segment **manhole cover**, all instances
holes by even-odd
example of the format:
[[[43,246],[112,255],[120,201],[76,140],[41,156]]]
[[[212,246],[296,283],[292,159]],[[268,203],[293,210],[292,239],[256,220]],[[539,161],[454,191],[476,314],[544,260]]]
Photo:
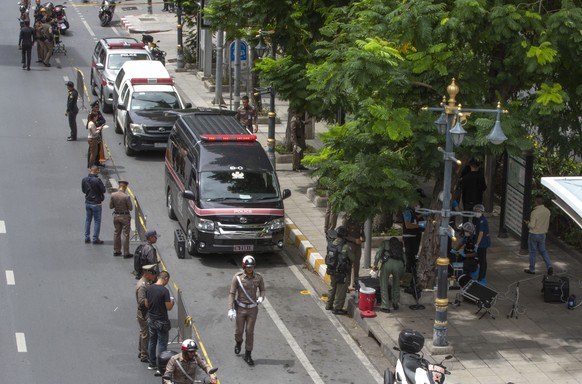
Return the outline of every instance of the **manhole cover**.
[[[140,21],[145,21],[143,22],[148,21],[154,21],[157,19],[153,18],[139,18]]]
[[[122,10],[127,11],[133,11],[139,9],[136,7],[121,7]]]

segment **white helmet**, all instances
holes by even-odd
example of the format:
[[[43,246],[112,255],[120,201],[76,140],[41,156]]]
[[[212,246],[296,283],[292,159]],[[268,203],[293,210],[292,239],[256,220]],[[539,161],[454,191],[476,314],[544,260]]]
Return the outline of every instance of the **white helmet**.
[[[248,267],[254,267],[256,264],[254,257],[250,255],[246,255],[245,257],[244,255],[242,262],[242,266],[243,268]]]
[[[470,222],[465,222],[462,226],[463,230],[472,234],[474,233],[475,229],[474,225]]]
[[[198,350],[198,347],[195,341],[191,339],[187,339],[183,341],[181,348],[182,351],[194,352]]]

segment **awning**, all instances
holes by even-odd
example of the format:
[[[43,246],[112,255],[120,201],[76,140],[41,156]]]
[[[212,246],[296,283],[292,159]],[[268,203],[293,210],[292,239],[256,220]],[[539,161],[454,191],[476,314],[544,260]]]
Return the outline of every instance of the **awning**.
[[[567,214],[582,228],[582,177],[541,177],[542,185],[543,185],[553,192],[557,197],[552,201]]]

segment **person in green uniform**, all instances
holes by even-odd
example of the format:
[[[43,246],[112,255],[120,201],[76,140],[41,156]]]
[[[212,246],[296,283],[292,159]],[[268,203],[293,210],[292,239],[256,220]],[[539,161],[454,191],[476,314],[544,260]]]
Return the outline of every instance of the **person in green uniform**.
[[[404,256],[403,243],[395,237],[392,237],[388,240],[384,240],[376,253],[374,263],[373,270],[379,271],[381,294],[381,312],[390,313],[389,278],[392,274],[392,287],[391,291],[392,305],[393,310],[397,310],[400,297],[400,281],[405,271],[406,257]]]
[[[347,228],[341,226],[336,229],[337,237],[333,242],[334,245],[342,244],[341,251],[338,260],[339,260],[337,269],[330,276],[331,283],[326,306],[326,310],[333,310],[333,313],[337,315],[343,315],[347,314],[347,311],[343,309],[351,276],[351,269],[355,259],[355,253],[354,246],[356,245],[346,241],[346,239],[348,232]]]

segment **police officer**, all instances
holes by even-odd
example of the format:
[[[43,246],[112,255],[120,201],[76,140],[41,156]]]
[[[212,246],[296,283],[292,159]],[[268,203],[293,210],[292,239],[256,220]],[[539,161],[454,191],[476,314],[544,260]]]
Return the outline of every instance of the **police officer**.
[[[399,308],[400,288],[400,280],[404,272],[406,259],[404,255],[403,245],[401,241],[395,237],[392,237],[388,240],[384,240],[381,244],[375,256],[374,265],[373,270],[380,270],[381,306],[381,311],[389,313],[390,309],[389,280],[390,275],[392,275],[392,306],[395,311]]]
[[[145,233],[146,241],[142,250],[141,249],[141,254],[144,260],[145,260],[144,264],[155,264],[156,266],[160,263],[158,256],[157,250],[155,246],[158,236],[157,231],[151,230]],[[138,274],[136,274],[136,279],[139,279],[141,277],[141,273],[138,273],[138,271],[133,271]]]
[[[249,97],[245,95],[241,98],[242,102],[242,106],[239,107],[235,116],[241,125],[247,129],[249,133],[253,132],[252,125],[253,127],[253,119],[254,121],[254,133],[258,132],[258,126],[256,109],[249,105]]]
[[[305,136],[305,124],[302,118],[302,113],[298,111],[295,111],[292,118],[290,122],[291,134],[291,139],[293,147],[293,155],[292,170],[298,172],[308,170],[305,166],[301,165],[301,161],[304,155],[304,151],[306,147]]]
[[[30,71],[31,55],[32,47],[36,38],[36,34],[34,29],[30,27],[30,21],[25,19],[24,25],[21,29],[19,37],[19,45],[22,51],[22,68]]]
[[[235,274],[231,282],[229,294],[228,311],[228,316],[231,320],[236,319],[235,338],[235,346],[234,350],[235,354],[240,353],[243,339],[243,332],[246,331],[245,350],[244,360],[248,365],[253,366],[254,362],[251,356],[254,340],[254,328],[258,313],[258,304],[262,303],[265,297],[265,288],[262,275],[254,271],[256,263],[253,256],[248,255],[243,258],[242,263],[243,271]],[[259,297],[257,297],[257,288],[259,291]]]
[[[43,46],[41,50],[42,56],[39,56],[39,62],[41,62],[47,67],[51,67],[50,60],[52,56],[53,52],[53,30],[51,25],[52,19],[43,18],[37,23],[37,27],[36,31],[39,44]]]
[[[191,339],[187,339],[182,342],[181,349],[182,352],[171,357],[167,364],[163,379],[163,384],[190,384],[195,382],[196,378],[197,367],[199,367],[210,376],[210,383],[214,384],[218,381],[214,373],[210,373],[211,369],[204,359],[197,353],[198,347],[195,341]]]
[[[137,313],[136,317],[140,328],[138,343],[138,357],[141,362],[149,362],[148,355],[148,309],[145,303],[146,301],[146,291],[148,286],[156,280],[157,272],[157,266],[154,264],[150,265],[146,265],[142,267],[142,278],[137,282],[135,290],[137,305]]]
[[[126,192],[129,181],[123,180],[118,181],[119,189],[111,194],[109,206],[113,211],[114,237],[113,245],[114,247],[114,256],[121,256],[121,249],[123,249],[123,258],[131,258],[132,256],[129,251],[129,238],[131,226],[131,212],[133,209],[133,205],[130,197]]]
[[[350,283],[351,270],[355,257],[355,245],[347,241],[348,233],[347,227],[340,226],[336,229],[337,237],[333,242],[334,245],[338,245],[343,244],[339,258],[348,261],[345,265],[345,269],[341,271],[337,271],[330,275],[330,280],[331,280],[326,307],[327,310],[333,310],[333,313],[337,315],[343,315],[347,314],[347,311],[343,309],[347,293],[348,287]]]
[[[68,121],[70,129],[70,135],[67,139],[67,141],[77,141],[77,127],[76,118],[79,111],[77,104],[78,94],[77,90],[76,90],[72,81],[68,81],[66,84],[68,92],[67,101],[67,108],[65,114],[68,118]]]

